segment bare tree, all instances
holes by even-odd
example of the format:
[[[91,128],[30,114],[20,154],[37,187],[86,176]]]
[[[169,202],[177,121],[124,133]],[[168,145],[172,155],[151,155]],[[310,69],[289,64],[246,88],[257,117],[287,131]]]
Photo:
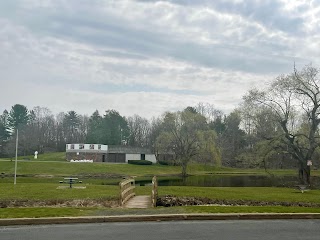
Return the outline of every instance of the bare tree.
[[[57,114],[55,118],[55,137],[56,149],[59,151],[64,151],[65,149],[65,145],[67,142],[66,133],[65,135],[64,127],[64,123],[65,113],[63,112],[61,112]]]
[[[148,144],[148,139],[150,134],[151,128],[150,124],[148,120],[138,115],[133,115],[135,116],[129,117],[127,118],[128,126],[130,131],[129,140],[129,145],[133,146],[146,147]]]
[[[54,117],[50,110],[48,108],[42,107],[36,106],[38,107],[34,107],[30,114],[31,116],[30,122],[28,127],[30,131],[29,137],[33,139],[33,142],[35,143],[36,149],[34,149],[40,152],[40,153],[44,152],[44,149],[50,146],[55,145],[51,142],[54,140]]]
[[[278,140],[287,148],[286,150],[292,157],[298,161],[299,167],[299,177],[302,184],[310,184],[310,166],[311,160],[316,149],[320,143],[318,129],[320,122],[320,92],[319,87],[320,81],[319,74],[319,70],[310,65],[299,71],[295,68],[293,73],[286,75],[281,75],[273,81],[265,91],[251,90],[248,95],[243,98],[247,104],[264,106],[273,111],[274,116],[273,120],[277,123],[281,131],[274,131],[277,133],[270,137]]]
[[[215,121],[217,118],[223,116],[223,112],[215,107],[213,104],[208,103],[204,103],[200,102],[200,104],[199,102],[195,108],[198,113],[205,117],[206,117],[208,123]]]

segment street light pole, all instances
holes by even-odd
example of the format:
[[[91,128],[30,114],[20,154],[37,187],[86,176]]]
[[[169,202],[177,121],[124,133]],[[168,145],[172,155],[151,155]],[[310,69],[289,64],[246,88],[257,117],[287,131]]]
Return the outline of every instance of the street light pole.
[[[16,180],[17,166],[17,162],[18,148],[18,130],[17,128],[16,139],[16,149],[15,162],[15,166],[14,181],[14,185],[16,185]]]

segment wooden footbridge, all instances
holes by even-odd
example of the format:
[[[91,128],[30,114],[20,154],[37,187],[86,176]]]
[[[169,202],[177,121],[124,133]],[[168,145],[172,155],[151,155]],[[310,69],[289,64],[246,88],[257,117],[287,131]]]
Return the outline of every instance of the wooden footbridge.
[[[135,191],[135,180],[133,179],[128,179],[124,180],[119,183],[120,191],[120,201],[119,203],[121,207],[126,208],[145,208],[156,207],[157,195],[157,188],[158,186],[156,177],[153,177],[152,182],[152,190],[150,194],[151,195],[142,195],[136,196]]]

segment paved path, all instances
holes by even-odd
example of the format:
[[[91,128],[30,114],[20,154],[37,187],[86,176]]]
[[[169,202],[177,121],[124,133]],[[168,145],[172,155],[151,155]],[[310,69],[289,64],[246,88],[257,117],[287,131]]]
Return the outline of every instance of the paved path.
[[[226,221],[200,221],[166,222],[115,223],[81,224],[59,225],[20,226],[12,227],[0,227],[0,240],[16,240],[20,239],[27,240],[61,240],[65,239],[70,240],[102,240],[106,239],[119,240],[162,240],[166,239],[183,240],[276,240],[319,240],[319,232],[320,220],[235,220],[230,220]]]
[[[145,196],[136,196],[130,199],[124,206],[124,208],[150,208],[151,206],[151,197],[147,195],[143,195]]]

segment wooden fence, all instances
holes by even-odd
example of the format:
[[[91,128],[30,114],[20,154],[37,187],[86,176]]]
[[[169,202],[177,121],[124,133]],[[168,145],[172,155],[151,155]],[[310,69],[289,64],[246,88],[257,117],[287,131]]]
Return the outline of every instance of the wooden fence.
[[[135,180],[133,179],[125,179],[119,183],[120,191],[120,200],[119,202],[120,206],[123,206],[128,200],[134,196],[135,196],[135,191],[134,193],[135,187]]]
[[[152,180],[152,194],[151,199],[153,208],[154,206],[155,208],[157,203],[158,189],[158,185],[157,178],[155,175]]]

